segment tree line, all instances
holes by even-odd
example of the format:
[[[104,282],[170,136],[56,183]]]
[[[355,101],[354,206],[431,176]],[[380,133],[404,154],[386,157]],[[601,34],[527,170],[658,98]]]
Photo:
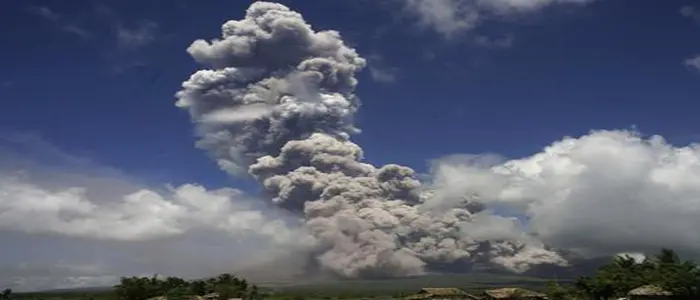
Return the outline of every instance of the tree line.
[[[123,277],[115,288],[117,299],[122,300],[143,300],[161,296],[165,296],[169,300],[182,300],[190,298],[192,296],[203,296],[209,294],[218,294],[218,300],[224,300],[234,298],[240,298],[248,300],[258,300],[260,296],[257,286],[249,283],[244,279],[228,274],[222,274],[218,276],[205,279],[192,280],[188,281],[177,277],[160,277],[155,275],[151,277]]]
[[[565,287],[555,283],[549,284],[549,298],[553,300],[587,299],[602,300],[626,296],[628,292],[636,288],[647,285],[653,285],[672,293],[675,299],[700,299],[700,268],[694,261],[682,261],[674,250],[668,249],[663,249],[657,254],[646,258],[642,261],[638,261],[632,257],[625,255],[615,257],[610,263],[599,268],[594,275],[581,277],[573,285]]]
[[[570,285],[561,285],[555,282],[549,285],[547,293],[551,300],[566,300],[581,299],[604,300],[626,296],[629,291],[645,285],[654,285],[672,293],[675,299],[683,300],[700,299],[700,266],[692,261],[682,261],[674,250],[662,249],[658,254],[646,257],[643,261],[638,261],[629,256],[617,256],[610,263],[599,268],[595,274],[581,277]],[[239,298],[246,300],[260,300],[262,296],[256,285],[248,283],[245,279],[229,274],[222,274],[218,276],[204,279],[188,280],[176,277],[163,277],[155,275],[151,277],[123,277],[114,288],[114,295],[119,300],[143,300],[162,296],[170,300],[187,300],[194,296],[214,295],[220,300]],[[9,300],[12,296],[12,289],[0,290],[0,300]]]

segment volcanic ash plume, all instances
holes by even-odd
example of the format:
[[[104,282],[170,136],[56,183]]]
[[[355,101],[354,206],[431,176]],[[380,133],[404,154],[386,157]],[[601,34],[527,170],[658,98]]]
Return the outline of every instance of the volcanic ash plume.
[[[355,73],[365,66],[365,61],[352,49],[345,46],[337,31],[314,32],[299,14],[280,4],[257,2],[249,8],[243,20],[226,22],[222,27],[222,39],[209,42],[197,39],[187,50],[197,62],[213,68],[196,72],[183,85],[184,89],[177,94],[178,106],[189,110],[191,116],[198,124],[198,130],[201,137],[197,145],[208,151],[216,158],[222,169],[234,174],[246,171],[248,166],[262,156],[279,154],[280,150],[288,141],[306,138],[312,133],[321,132],[342,139],[347,139],[350,134],[358,131],[352,124],[352,117],[360,105],[353,93],[356,84]]]
[[[177,105],[188,110],[196,126],[200,138],[197,145],[210,153],[224,171],[237,175],[247,173],[259,181],[274,203],[305,218],[304,227],[315,240],[313,254],[318,265],[323,271],[346,277],[375,276],[399,276],[423,273],[432,263],[449,263],[461,261],[487,260],[517,271],[525,270],[533,263],[565,263],[561,258],[521,232],[514,220],[491,215],[479,206],[467,201],[458,207],[436,210],[421,207],[432,197],[421,191],[421,183],[414,178],[414,171],[404,166],[388,165],[378,168],[362,162],[363,150],[348,139],[359,130],[351,123],[360,103],[353,93],[357,82],[355,76],[365,65],[365,60],[343,42],[337,31],[314,31],[299,14],[280,4],[257,1],[249,7],[243,20],[226,22],[222,27],[222,38],[210,41],[197,40],[187,49],[194,60],[211,68],[195,72],[177,94]],[[479,229],[483,226],[496,226],[495,233]]]

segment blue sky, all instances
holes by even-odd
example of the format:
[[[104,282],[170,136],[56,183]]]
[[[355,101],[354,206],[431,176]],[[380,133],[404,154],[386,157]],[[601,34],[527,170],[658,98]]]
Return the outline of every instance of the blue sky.
[[[420,207],[438,215],[409,229],[428,235],[420,224],[451,224],[453,210],[463,208],[463,195],[477,193],[487,205],[504,208],[488,213],[469,211],[475,216],[462,224],[464,241],[437,235],[435,245],[395,243],[396,249],[431,249],[454,244],[458,254],[480,239],[500,243],[492,262],[512,270],[517,266],[561,262],[562,258],[544,246],[577,250],[581,255],[606,255],[624,252],[648,253],[662,244],[700,258],[700,239],[694,232],[700,224],[700,121],[697,116],[700,87],[700,7],[694,1],[670,0],[521,0],[415,0],[353,1],[287,0],[279,2],[302,14],[315,31],[334,30],[369,63],[359,75],[356,92],[363,104],[354,122],[363,131],[351,139],[363,149],[366,160],[377,166],[395,162],[426,174],[424,186],[435,192],[424,202],[404,209],[417,215]],[[0,97],[4,105],[0,112],[0,239],[13,241],[0,260],[0,286],[34,289],[112,284],[119,276],[154,273],[202,277],[280,254],[260,250],[304,248],[308,233],[296,214],[268,205],[255,181],[227,175],[206,152],[195,147],[195,127],[188,113],[174,104],[182,83],[201,67],[186,50],[195,40],[220,38],[223,22],[242,19],[253,1],[15,1],[0,3],[0,66]],[[396,211],[387,209],[362,221],[375,222]],[[647,221],[652,216],[673,221],[655,225]],[[363,173],[365,177],[341,177],[341,183],[376,175]],[[366,170],[351,158],[349,170]],[[509,215],[530,220],[520,227]],[[332,175],[323,184],[339,183]],[[450,209],[443,216],[434,207]],[[353,145],[334,145],[347,151]],[[229,160],[234,154],[217,154]]]
[[[680,8],[694,1],[601,1],[582,7],[553,7],[544,12],[512,20],[492,22],[447,39],[405,17],[392,3],[303,1],[282,1],[300,12],[317,29],[336,29],[364,56],[381,57],[378,67],[392,71],[397,80],[389,83],[372,80],[369,69],[362,72],[358,92],[364,104],[357,121],[363,133],[356,137],[371,162],[397,162],[424,170],[426,160],[453,153],[496,153],[511,157],[527,156],[564,135],[582,135],[593,129],[614,129],[635,126],[645,134],[661,134],[670,140],[683,144],[698,138],[697,96],[700,91],[700,73],[683,65],[681,61],[700,52],[700,26],[679,13]],[[100,162],[157,181],[178,183],[195,180],[216,186],[228,184],[228,180],[204,154],[193,147],[192,128],[186,114],[174,107],[174,93],[196,66],[184,50],[194,39],[217,37],[221,22],[242,16],[248,1],[211,1],[201,4],[166,1],[101,1],[11,1],[3,4],[0,37],[4,40],[0,95],[6,103],[0,114],[0,129],[34,132],[67,151],[84,154]],[[479,37],[513,39],[507,47],[483,47],[474,42]],[[141,32],[148,37],[142,41],[119,36],[120,30],[135,34]],[[44,7],[59,18],[57,22],[35,11]],[[78,33],[65,29],[68,25],[82,30]]]

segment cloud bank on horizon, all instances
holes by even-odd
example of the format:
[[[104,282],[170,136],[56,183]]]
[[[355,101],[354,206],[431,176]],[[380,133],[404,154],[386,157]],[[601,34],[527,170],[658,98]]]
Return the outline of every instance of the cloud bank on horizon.
[[[301,232],[288,231],[295,220],[286,214],[267,208],[262,201],[257,200],[236,189],[226,188],[210,190],[195,184],[186,184],[176,187],[169,186],[164,188],[145,185],[138,180],[111,168],[100,166],[81,158],[69,155],[35,135],[0,135],[0,239],[5,241],[0,259],[0,284],[18,291],[29,290],[112,285],[122,276],[162,274],[178,274],[185,277],[202,277],[229,271],[275,254],[278,249],[294,250],[288,241],[297,240]]]
[[[183,83],[175,105],[189,112],[198,136],[197,146],[214,158],[222,170],[234,176],[250,176],[259,182],[265,195],[255,197],[231,188],[209,190],[196,183],[162,189],[144,185],[120,173],[53,151],[73,168],[48,165],[25,156],[27,147],[46,152],[51,146],[27,137],[6,139],[3,144],[15,144],[24,148],[0,147],[0,238],[26,235],[8,248],[17,265],[0,261],[0,283],[26,289],[103,285],[125,275],[161,273],[192,277],[233,270],[289,252],[304,258],[303,270],[343,277],[414,276],[450,263],[465,268],[474,263],[489,263],[518,273],[540,264],[567,265],[562,249],[586,256],[651,252],[663,245],[700,258],[700,238],[692,233],[700,224],[700,146],[693,144],[681,147],[668,144],[660,136],[645,137],[631,130],[601,130],[579,137],[565,137],[529,157],[509,160],[492,156],[458,155],[435,159],[429,179],[421,183],[412,169],[398,165],[374,166],[363,161],[363,149],[350,138],[361,131],[352,122],[362,103],[353,93],[358,82],[355,76],[368,62],[344,42],[339,31],[316,31],[299,13],[277,3],[253,2],[242,19],[225,22],[219,39],[194,41],[187,50],[194,60],[204,66]],[[531,11],[557,3],[586,3],[591,1],[503,1],[469,2],[494,12]],[[38,252],[60,249],[67,253],[49,267],[23,262],[22,250],[32,245],[54,245],[55,249],[38,248]],[[522,218],[499,215],[494,206],[506,207]],[[418,5],[420,1],[406,0],[408,5]]]

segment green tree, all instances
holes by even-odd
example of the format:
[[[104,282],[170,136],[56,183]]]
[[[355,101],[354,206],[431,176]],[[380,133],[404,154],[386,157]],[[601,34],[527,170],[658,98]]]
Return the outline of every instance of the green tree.
[[[125,277],[121,278],[120,283],[114,288],[118,299],[125,300],[143,300],[154,297],[166,295],[167,291],[166,281],[159,279],[157,275],[152,276],[154,277]]]
[[[4,289],[1,293],[0,291],[0,299],[6,300],[11,298],[10,297],[12,293],[12,289],[8,289]]]
[[[170,289],[165,293],[165,297],[169,300],[184,300],[188,299],[188,297],[189,291],[187,286],[177,286],[177,287]]]
[[[685,262],[672,264],[668,263],[664,263],[658,266],[657,273],[655,278],[659,285],[665,289],[670,291],[679,297],[690,299],[696,299],[700,298],[700,271],[698,271],[698,266],[692,262],[689,261]]]
[[[625,256],[616,256],[609,265],[602,267],[600,271],[599,270],[598,280],[605,282],[609,282],[612,286],[613,294],[616,296],[624,296],[629,291],[640,286],[652,283],[652,279],[651,276],[645,273],[651,270],[646,270],[632,257],[625,255]]]
[[[235,277],[230,274],[226,273],[225,274],[221,274],[216,278],[218,283],[222,283],[227,284],[233,283],[234,279],[236,279]]]
[[[232,298],[239,298],[240,292],[236,287],[230,284],[221,283],[216,285],[215,290],[215,294],[216,292],[219,296],[219,300],[226,300]]]
[[[207,282],[203,280],[195,280],[190,283],[190,292],[194,295],[199,295],[201,296],[211,292],[211,291],[207,290]]]
[[[680,262],[679,256],[677,254],[674,250],[663,248],[658,254],[654,256],[654,260],[657,264],[664,265],[672,265],[679,264]]]
[[[575,286],[582,291],[592,299],[601,300],[605,300],[612,297],[614,294],[614,287],[612,283],[607,279],[600,276],[590,277],[585,276],[576,281]]]
[[[640,286],[652,284],[657,285],[671,292],[679,299],[700,299],[700,270],[695,262],[681,260],[676,252],[670,249],[662,249],[659,253],[646,259],[641,263],[628,256],[617,257],[609,264],[601,267],[593,277],[582,277],[576,283],[577,289],[594,299],[604,299],[614,296],[624,296],[629,291]]]
[[[120,283],[114,287],[118,300],[144,300],[155,297],[164,296],[172,300],[182,300],[191,295],[203,295],[215,292],[223,299],[236,298],[242,298],[259,299],[258,287],[254,285],[250,285],[245,279],[237,277],[231,274],[222,274],[215,277],[199,280],[188,281],[177,277],[163,277],[156,274],[151,277],[127,277],[121,278]]]
[[[250,300],[258,300],[262,297],[259,296],[261,296],[259,292],[258,287],[257,285],[252,285],[252,286],[249,293],[247,298]]]
[[[576,299],[576,290],[569,287],[565,287],[561,285],[555,281],[553,281],[548,284],[547,288],[546,293],[549,299],[554,300],[569,300]]]
[[[247,291],[249,288],[248,282],[244,279],[240,279],[237,281],[237,285],[239,289],[243,291]]]
[[[159,282],[160,288],[167,292],[174,289],[178,289],[182,290],[182,288],[187,288],[190,284],[185,280],[181,278],[175,277],[166,277],[165,280]]]

